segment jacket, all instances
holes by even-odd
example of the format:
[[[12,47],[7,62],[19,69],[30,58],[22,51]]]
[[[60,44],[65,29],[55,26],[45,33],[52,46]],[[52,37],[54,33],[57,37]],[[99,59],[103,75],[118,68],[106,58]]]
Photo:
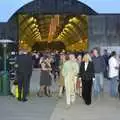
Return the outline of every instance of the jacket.
[[[85,69],[85,62],[82,62],[80,67],[79,76],[82,80],[91,80],[95,77],[94,70],[94,66],[93,62],[89,62],[86,70]]]

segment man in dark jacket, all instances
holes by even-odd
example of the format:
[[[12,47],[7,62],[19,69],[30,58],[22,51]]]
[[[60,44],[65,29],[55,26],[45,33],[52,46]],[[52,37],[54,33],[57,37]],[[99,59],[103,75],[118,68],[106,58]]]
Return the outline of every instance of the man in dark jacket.
[[[29,54],[28,54],[26,50],[23,50],[17,57],[17,72],[18,86],[18,100],[21,101],[27,101],[27,96],[29,92],[30,80],[32,73],[32,56]]]
[[[93,58],[92,58],[94,66],[95,74],[95,79],[93,83],[94,92],[94,96],[96,96],[97,97],[102,91],[103,93],[104,85],[104,79],[103,75],[105,71],[106,66],[105,61],[102,55],[101,57],[99,51],[97,48],[94,48],[93,51]]]

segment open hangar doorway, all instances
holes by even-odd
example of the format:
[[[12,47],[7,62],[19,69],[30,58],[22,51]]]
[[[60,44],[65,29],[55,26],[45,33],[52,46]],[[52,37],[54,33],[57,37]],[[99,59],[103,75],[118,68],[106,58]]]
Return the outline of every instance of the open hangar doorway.
[[[49,49],[55,50],[60,50],[64,49],[68,51],[76,51],[76,52],[80,51],[84,51],[88,49],[88,16],[84,15],[70,15],[64,14],[66,15],[61,15],[57,14],[53,15],[47,14],[49,15],[39,15],[41,14],[34,15],[24,14],[20,14],[18,15],[19,27],[19,48],[21,48],[24,46],[28,47],[28,49],[30,49],[39,51]]]
[[[39,15],[41,14],[34,15],[24,14],[20,14],[18,15],[19,27],[19,49],[26,47],[28,49],[34,52],[34,51],[38,51],[39,52],[48,50],[52,51],[56,50],[60,51],[64,50],[66,51],[75,52],[86,51],[88,48],[88,16],[84,15],[70,15],[64,14],[66,15],[61,15],[57,14],[53,15],[47,14],[49,15]],[[36,93],[37,90],[36,89],[39,89],[38,82],[39,84],[39,78],[35,83],[36,78],[34,77],[39,76],[40,70],[38,69],[35,71],[33,71],[32,79],[35,81],[31,80],[31,90],[33,94]]]

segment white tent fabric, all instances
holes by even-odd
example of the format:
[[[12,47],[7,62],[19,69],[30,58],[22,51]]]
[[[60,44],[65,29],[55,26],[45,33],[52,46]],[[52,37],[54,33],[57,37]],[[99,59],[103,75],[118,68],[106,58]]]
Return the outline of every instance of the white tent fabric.
[[[13,43],[13,41],[8,39],[0,39],[0,43],[4,44],[7,43]]]

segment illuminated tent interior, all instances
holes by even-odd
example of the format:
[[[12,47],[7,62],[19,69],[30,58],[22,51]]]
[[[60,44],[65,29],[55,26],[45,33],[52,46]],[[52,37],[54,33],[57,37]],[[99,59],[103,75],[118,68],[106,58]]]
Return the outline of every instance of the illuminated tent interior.
[[[86,50],[88,47],[88,17],[84,15],[77,16],[71,15],[38,15],[30,16],[26,14],[21,14],[23,15],[19,15],[19,45],[21,49],[24,46],[28,47],[29,49],[34,48],[32,47],[36,45],[40,48],[43,47],[43,43],[47,45],[44,45],[45,49],[49,48],[49,44],[53,44],[53,46],[55,45],[54,49],[65,49],[63,48],[59,46],[64,45],[66,50],[73,51],[79,51]]]

